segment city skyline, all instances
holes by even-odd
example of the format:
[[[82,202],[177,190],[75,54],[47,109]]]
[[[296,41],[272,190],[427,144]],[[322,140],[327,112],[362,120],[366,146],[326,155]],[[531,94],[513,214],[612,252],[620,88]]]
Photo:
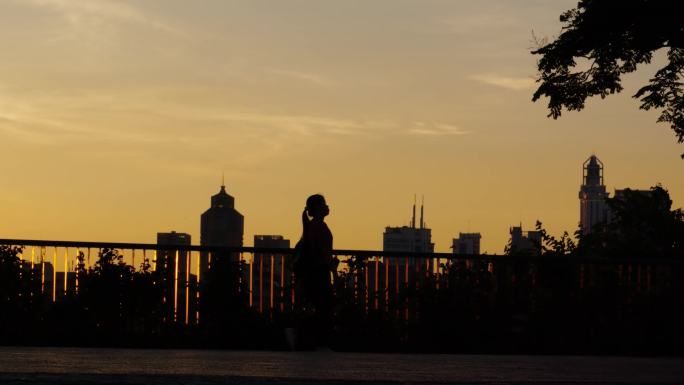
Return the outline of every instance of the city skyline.
[[[437,0],[332,4],[303,0],[290,5],[209,1],[198,7],[174,0],[159,5],[135,1],[32,1],[0,3],[0,46],[8,59],[0,62],[0,159],[5,177],[0,205],[0,232],[5,238],[90,240],[153,243],[155,233],[174,229],[200,240],[199,217],[225,170],[227,187],[245,218],[245,240],[256,234],[280,234],[295,241],[301,232],[299,217],[308,194],[324,193],[331,207],[330,224],[337,248],[380,250],[384,227],[404,224],[414,192],[423,194],[436,251],[449,252],[453,237],[462,232],[481,232],[483,253],[502,254],[510,226],[521,222],[529,230],[538,218],[552,234],[575,230],[579,224],[577,190],[581,182],[581,162],[594,152],[605,162],[607,191],[628,187],[644,190],[660,182],[669,190],[676,208],[684,205],[681,151],[667,125],[654,123],[658,112],[639,111],[630,96],[663,61],[656,55],[653,66],[625,78],[625,91],[597,103],[591,99],[582,113],[565,113],[560,120],[549,120],[544,102],[531,103],[536,57],[530,54],[533,36],[553,38],[560,31],[559,13],[575,6],[577,1],[464,4]]]
[[[605,167],[596,154],[591,154],[582,164],[582,181],[580,185],[578,227],[567,231],[573,233],[582,226],[582,222],[586,221],[590,226],[598,222],[610,220],[609,210],[605,199],[611,197],[611,192],[606,190],[603,171]],[[242,247],[244,237],[244,218],[236,209],[235,198],[226,191],[224,176],[218,193],[211,196],[211,206],[199,216],[203,218],[210,213],[216,214],[215,210],[226,211],[210,222],[207,222],[207,239],[198,243],[198,245],[208,245]],[[384,227],[382,246],[372,250],[397,251],[445,252],[434,248],[435,244],[430,242],[432,229],[427,227],[427,223],[424,219],[424,195],[421,199],[418,223],[416,212],[416,195],[415,193],[411,219],[405,224],[392,226],[388,225]],[[406,245],[399,247],[392,246],[388,248],[388,235],[395,232],[398,237],[395,241],[401,242],[402,236],[413,239],[413,232],[426,232],[427,236],[428,248],[416,246],[416,250]],[[160,241],[160,236],[177,236],[185,237],[185,244],[190,245],[191,233],[178,232],[174,229],[166,232],[161,231],[156,233],[156,243],[165,244],[171,241]],[[593,198],[595,202],[601,208],[585,208],[587,197],[586,193],[587,185],[593,187],[600,187],[599,194]],[[509,240],[515,243],[514,229],[522,234],[522,227],[534,227],[520,221],[518,226],[509,227]],[[458,235],[468,237],[477,236],[476,246],[467,246],[479,251],[481,232],[472,233],[470,229],[467,233],[459,230]],[[257,231],[253,236],[255,241],[252,245],[245,246],[264,247],[257,244],[256,240],[271,237],[284,237],[280,235],[259,235],[265,233]],[[648,191],[648,189],[635,189],[631,186],[626,186],[622,189],[614,188],[612,196],[619,196],[626,188],[635,191]],[[457,255],[455,247],[458,241],[455,234],[452,238],[452,244],[449,248]],[[484,249],[483,254],[503,254],[503,252],[489,252]],[[201,219],[200,234],[206,234],[201,225],[206,219]],[[536,237],[538,232],[530,230],[523,233],[534,233]],[[400,237],[398,233],[402,231],[408,232]],[[585,228],[586,233],[591,228]]]

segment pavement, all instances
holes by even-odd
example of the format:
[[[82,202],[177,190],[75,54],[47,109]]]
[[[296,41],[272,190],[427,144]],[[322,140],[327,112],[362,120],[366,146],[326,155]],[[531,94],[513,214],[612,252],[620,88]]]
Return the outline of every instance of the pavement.
[[[300,352],[173,350],[8,347],[0,347],[0,384],[198,384],[276,384],[280,385],[309,384],[343,385],[350,384],[680,384],[684,384],[684,358],[601,357],[591,356],[551,356],[399,354],[341,353],[328,351]]]

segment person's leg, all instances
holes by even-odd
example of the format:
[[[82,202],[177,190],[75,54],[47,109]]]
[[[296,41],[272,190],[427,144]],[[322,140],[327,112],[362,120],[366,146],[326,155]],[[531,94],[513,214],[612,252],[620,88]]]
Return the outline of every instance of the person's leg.
[[[325,271],[325,274],[319,274],[313,301],[316,311],[316,315],[315,319],[316,323],[316,339],[318,345],[329,345],[330,337],[332,330],[333,293],[332,286],[329,279],[329,273]]]

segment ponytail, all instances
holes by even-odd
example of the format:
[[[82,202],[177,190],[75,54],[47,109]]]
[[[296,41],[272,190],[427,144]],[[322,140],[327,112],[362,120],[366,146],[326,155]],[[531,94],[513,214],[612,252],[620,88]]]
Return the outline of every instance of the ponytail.
[[[302,238],[307,234],[307,230],[310,222],[310,220],[307,213],[307,208],[305,208],[302,213],[302,227],[303,229]]]

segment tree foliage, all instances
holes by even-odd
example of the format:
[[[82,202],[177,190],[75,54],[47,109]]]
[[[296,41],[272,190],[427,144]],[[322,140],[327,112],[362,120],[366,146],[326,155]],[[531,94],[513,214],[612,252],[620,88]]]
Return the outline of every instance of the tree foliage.
[[[684,142],[684,92],[682,80],[684,72],[684,0],[625,0],[621,1],[581,0],[576,7],[562,14],[559,19],[563,24],[562,32],[554,41],[541,45],[531,53],[542,56],[538,62],[539,86],[533,96],[533,102],[545,96],[549,98],[548,107],[552,118],[560,117],[563,107],[570,111],[583,109],[587,98],[598,95],[602,98],[622,91],[621,76],[635,71],[639,65],[650,63],[655,52],[662,49],[667,51],[667,64],[656,72],[653,78],[633,96],[641,100],[641,109],[648,110],[654,108],[661,111],[658,121],[670,123],[679,143]]]
[[[579,231],[580,240],[578,252],[587,255],[612,256],[667,257],[684,257],[684,212],[680,209],[672,210],[672,201],[667,190],[658,185],[645,192],[627,189],[619,196],[607,199],[612,218],[610,222],[592,227],[592,232],[586,235]]]
[[[684,258],[684,211],[680,209],[673,209],[669,192],[660,185],[656,185],[649,190],[637,190],[625,189],[615,196],[606,200],[610,214],[609,222],[593,224],[591,232],[585,233],[580,226],[575,233],[575,240],[566,231],[558,238],[550,234],[543,226],[541,222],[537,221],[535,230],[539,233],[540,242],[536,246],[542,256],[592,256],[597,257]],[[512,249],[510,239],[506,251],[506,255],[528,255]]]
[[[536,231],[540,232],[541,240],[541,254],[544,256],[563,256],[572,254],[576,249],[576,244],[566,230],[559,239],[549,233],[543,228],[543,224],[538,220],[535,225]]]

